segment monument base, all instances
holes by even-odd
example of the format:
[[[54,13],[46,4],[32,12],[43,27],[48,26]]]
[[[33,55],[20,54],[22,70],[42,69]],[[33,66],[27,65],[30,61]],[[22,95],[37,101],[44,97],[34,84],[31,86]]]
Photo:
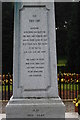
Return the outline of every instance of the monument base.
[[[41,98],[43,99],[32,98],[28,99],[28,98],[23,99],[19,98],[21,99],[15,99],[12,97],[6,107],[6,117],[11,119],[12,118],[16,118],[14,119],[19,118],[65,118],[65,106],[64,104],[59,97],[57,98]]]

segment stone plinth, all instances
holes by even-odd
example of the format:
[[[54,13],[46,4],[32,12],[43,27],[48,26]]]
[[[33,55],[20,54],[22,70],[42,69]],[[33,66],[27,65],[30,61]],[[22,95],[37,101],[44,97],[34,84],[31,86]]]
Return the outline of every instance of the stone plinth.
[[[34,98],[30,99],[23,99],[25,98],[21,99],[14,99],[12,97],[7,106],[6,112],[7,114],[7,116],[5,117],[10,118],[65,118],[65,109],[64,105],[61,100],[60,98],[50,98],[44,99],[46,98],[40,99],[34,99],[36,98],[32,99]]]

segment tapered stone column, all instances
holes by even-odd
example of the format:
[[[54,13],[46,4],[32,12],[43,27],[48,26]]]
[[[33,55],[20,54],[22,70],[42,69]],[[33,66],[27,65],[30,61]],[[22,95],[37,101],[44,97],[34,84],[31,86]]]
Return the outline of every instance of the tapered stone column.
[[[57,71],[56,48],[55,25],[54,2],[39,2],[34,2],[15,3],[15,10],[14,19],[15,17],[14,26],[14,54],[13,59],[14,57],[13,64],[13,88],[14,86],[13,92],[13,96],[10,100],[6,107],[6,114],[7,118],[58,118],[64,118],[65,116],[65,107],[58,95]]]

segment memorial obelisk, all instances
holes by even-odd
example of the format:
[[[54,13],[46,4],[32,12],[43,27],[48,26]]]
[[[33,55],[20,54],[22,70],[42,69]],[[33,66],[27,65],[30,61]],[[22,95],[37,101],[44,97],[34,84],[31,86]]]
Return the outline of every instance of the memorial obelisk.
[[[54,7],[54,2],[38,2],[37,0],[34,2],[31,1],[27,2],[15,3],[14,24],[14,46],[13,67],[13,95],[6,107],[6,114],[7,118],[58,118],[64,118],[65,116],[65,107],[58,95],[57,71],[56,48],[55,20]]]

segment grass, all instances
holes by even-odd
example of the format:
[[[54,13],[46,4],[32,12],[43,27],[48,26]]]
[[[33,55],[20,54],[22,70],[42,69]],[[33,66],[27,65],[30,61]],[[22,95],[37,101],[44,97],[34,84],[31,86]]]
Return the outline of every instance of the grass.
[[[72,84],[68,83],[68,84],[63,83],[65,84],[61,83],[61,89],[62,91],[64,86],[64,90],[68,90],[73,91],[74,90],[75,92],[77,88],[77,91],[79,89],[78,84]],[[60,89],[60,84],[58,85],[59,87]]]
[[[8,85],[6,85],[6,92],[8,92]],[[0,84],[0,93],[2,90],[2,86]],[[3,84],[3,91],[5,91],[5,86]],[[12,85],[10,85],[10,91],[12,91]]]
[[[64,58],[60,58],[59,57],[57,66],[66,66],[67,62],[68,61]]]
[[[74,89],[75,92],[77,88],[78,91],[79,86],[78,88],[78,84],[76,84],[66,83],[68,84],[64,83],[65,84],[61,83],[61,90],[63,90],[63,84],[64,86],[64,90],[68,90],[72,91]],[[3,91],[5,91],[5,86],[3,84]],[[6,91],[8,91],[8,85],[6,85]],[[10,91],[12,91],[12,85],[10,85]],[[2,86],[0,86],[0,93],[2,90]],[[58,84],[59,89],[60,88],[60,84]],[[73,87],[74,87],[74,88],[73,89]]]

